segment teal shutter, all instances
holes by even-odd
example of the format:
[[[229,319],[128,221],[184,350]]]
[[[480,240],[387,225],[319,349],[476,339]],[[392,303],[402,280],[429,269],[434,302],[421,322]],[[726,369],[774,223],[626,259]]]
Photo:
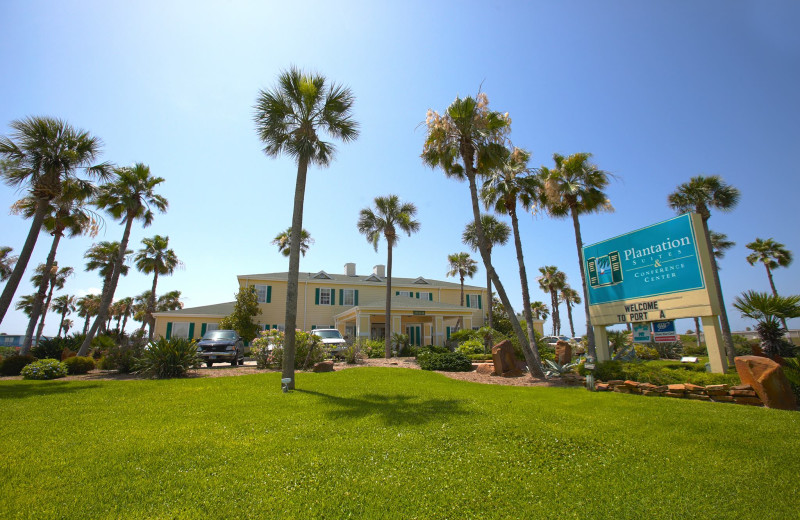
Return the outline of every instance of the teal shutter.
[[[420,297],[420,293],[418,292],[416,292],[416,299],[419,299]]]
[[[396,296],[399,296],[399,291],[396,291]]]
[[[166,339],[169,340],[171,336],[172,328],[172,322],[167,322],[166,333]]]
[[[190,340],[193,339],[195,326],[194,322],[191,322],[189,325],[188,339]]]
[[[447,326],[449,327],[446,327],[446,339],[449,340],[451,335],[451,327]]]
[[[429,296],[429,301],[433,301],[433,296],[431,291],[429,294],[428,292]]]
[[[273,324],[272,328],[275,330],[279,329],[278,328],[278,325],[277,324]]]
[[[320,288],[316,288],[315,291],[315,304],[318,305],[319,305]]]
[[[360,291],[356,290],[354,292],[354,305],[357,306],[359,302],[358,301],[358,296],[359,292]]]
[[[335,296],[336,292],[335,289],[331,288],[330,291],[330,303],[331,305],[335,305]]]
[[[340,289],[339,294],[339,300],[341,305],[344,305],[344,298],[343,289]]]
[[[315,330],[316,329],[316,325],[312,325],[311,328],[311,330]]]
[[[481,309],[482,309],[482,297],[479,293],[478,298],[478,308]]]
[[[266,331],[270,330],[270,326],[271,325],[267,324],[264,326],[264,330]]]
[[[470,307],[470,295],[468,294],[464,297],[466,297],[466,307]]]
[[[202,323],[201,326],[201,336],[202,338],[205,334],[207,329],[207,323]]]
[[[271,286],[267,286],[266,297],[266,303],[271,303]]]

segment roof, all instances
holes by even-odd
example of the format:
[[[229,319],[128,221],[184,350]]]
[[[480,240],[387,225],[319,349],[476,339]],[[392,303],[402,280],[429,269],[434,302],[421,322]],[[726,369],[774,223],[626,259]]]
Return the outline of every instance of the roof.
[[[157,312],[152,315],[156,316],[183,316],[188,317],[205,316],[214,317],[230,315],[234,309],[235,302],[227,302],[217,304],[202,306],[186,308],[165,312]]]
[[[373,274],[349,276],[344,274],[331,274],[323,271],[317,273],[305,272],[299,272],[299,281],[329,282],[335,284],[367,285],[385,286],[385,278],[379,278]],[[457,282],[451,282],[421,277],[410,278],[398,277],[393,276],[391,280],[392,287],[400,290],[413,287],[415,291],[421,291],[427,288],[437,288],[460,289],[461,285]],[[260,274],[238,275],[238,279],[255,280],[288,281],[288,272],[277,272]],[[485,290],[485,287],[475,286],[464,284],[464,290]]]

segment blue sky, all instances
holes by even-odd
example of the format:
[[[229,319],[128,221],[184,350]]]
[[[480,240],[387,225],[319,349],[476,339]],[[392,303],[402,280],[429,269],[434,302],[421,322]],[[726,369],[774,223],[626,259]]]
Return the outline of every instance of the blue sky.
[[[0,90],[0,133],[7,135],[9,121],[32,115],[57,116],[104,139],[104,159],[124,166],[141,161],[166,180],[160,192],[171,202],[168,213],[158,216],[150,228],[134,228],[130,246],[138,250],[142,238],[165,233],[186,268],[159,281],[159,292],[181,289],[186,307],[233,300],[237,275],[287,270],[288,263],[269,242],[290,223],[296,167],[289,158],[266,158],[253,128],[253,108],[259,89],[272,87],[278,74],[293,64],[349,86],[357,97],[353,115],[362,127],[358,141],[341,146],[331,167],[309,171],[304,224],[316,242],[301,263],[301,271],[342,272],[345,262],[356,262],[359,274],[386,260],[385,243],[376,252],[356,228],[358,212],[377,196],[394,193],[418,206],[419,234],[401,239],[393,255],[396,276],[445,278],[448,254],[466,249],[459,237],[470,215],[468,187],[421,165],[426,109],[443,110],[458,95],[474,95],[482,85],[494,109],[511,113],[513,143],[533,152],[531,166],[552,165],[552,153],[592,152],[597,165],[617,176],[607,191],[616,211],[582,218],[583,241],[591,243],[674,216],[665,201],[668,194],[695,174],[718,174],[743,192],[735,212],[713,214],[709,225],[737,242],[720,265],[726,303],[746,289],[769,290],[764,268],[747,265],[745,243],[770,236],[800,255],[796,215],[800,184],[794,152],[800,142],[800,31],[800,4],[791,1],[431,2],[121,2],[8,0],[0,3],[0,55],[4,64]],[[549,301],[534,282],[540,265],[558,265],[575,288],[581,284],[571,222],[522,214],[521,229],[532,298]],[[63,242],[58,254],[59,264],[77,267],[64,292],[83,295],[102,286],[98,274],[83,272],[83,254],[94,239],[82,237]],[[495,249],[495,264],[517,310],[522,302],[513,245]],[[21,248],[29,223],[3,210],[0,214],[0,244]],[[141,293],[150,287],[151,279],[134,270],[118,284],[117,298]],[[800,294],[799,263],[774,272],[781,293]],[[26,319],[14,310],[0,326],[0,333],[23,333]],[[109,218],[97,240],[119,240],[123,228]],[[50,236],[41,235],[28,270],[45,259]],[[8,208],[22,194],[0,185],[0,207]],[[753,325],[729,310],[734,330]],[[582,309],[575,309],[576,333],[584,333]],[[44,332],[54,335],[58,319],[51,314]],[[26,276],[16,296],[33,292]],[[482,268],[471,283],[482,286],[486,276]],[[680,321],[679,331],[693,327],[688,320]]]

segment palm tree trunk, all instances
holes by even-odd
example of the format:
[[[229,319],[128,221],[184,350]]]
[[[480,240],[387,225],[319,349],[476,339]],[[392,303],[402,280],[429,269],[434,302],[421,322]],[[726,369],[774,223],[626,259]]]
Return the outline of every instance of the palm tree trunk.
[[[87,356],[92,340],[106,320],[119,278],[124,261],[131,230],[134,219],[135,211],[129,210],[126,216],[126,225],[123,234],[117,259],[113,268],[113,273],[108,285],[103,292],[97,316],[94,322],[86,335],[86,337],[77,354],[79,356]]]
[[[47,213],[48,199],[39,197],[28,235],[19,255],[13,271],[6,283],[0,299],[0,323],[2,323],[25,271],[33,251],[45,217]]]
[[[149,330],[148,341],[152,341],[154,333],[154,322],[153,313],[155,312],[156,292],[157,283],[158,277],[158,266],[154,270],[154,280],[152,286],[150,299],[148,303],[148,309],[146,319],[146,321],[149,325]]]
[[[462,150],[462,155],[469,184],[473,214],[476,232],[478,239],[478,248],[487,271],[509,316],[512,327],[522,347],[531,377],[543,379],[544,375],[538,355],[538,350],[534,351],[530,346],[529,341],[521,327],[505,290],[497,274],[492,265],[488,250],[488,244],[480,220],[480,212],[475,175],[473,164],[474,151]]]
[[[695,333],[697,345],[698,348],[702,347],[701,346],[700,333],[700,324],[699,319],[698,317],[694,317],[695,329]]]
[[[301,241],[304,198],[308,165],[308,158],[301,157],[298,162],[298,166],[293,208],[292,229],[290,240],[289,268],[287,285],[284,350],[282,373],[282,378],[287,378],[291,380],[287,386],[290,390],[295,388],[294,366],[296,353],[295,336],[298,300],[299,274],[300,247]]]
[[[129,308],[126,308],[124,315],[123,313],[122,326],[120,330],[121,333],[124,334],[124,331],[126,324],[128,318]]]
[[[87,313],[85,319],[85,321],[83,329],[83,335],[86,335],[88,332],[90,316],[89,313]]]
[[[518,219],[515,207],[510,207],[508,212],[511,218],[512,226],[520,279],[523,303],[523,315],[526,321],[526,325],[529,345],[536,363],[541,367],[541,361],[539,357],[534,328],[526,269],[524,264],[524,260],[518,224]]]
[[[713,247],[710,239],[710,235],[707,223],[707,218],[703,217],[701,212],[701,219],[703,224],[703,228],[712,268],[713,279],[719,300],[721,329],[729,367],[735,365],[735,352],[733,346],[732,336],[725,306],[724,301],[719,274]]]
[[[572,314],[571,309],[571,304],[567,300],[566,305],[568,313],[568,318],[570,327],[571,337],[575,337],[574,327]]]
[[[392,330],[391,325],[391,288],[392,266],[392,256],[393,242],[387,239],[387,267],[386,290],[385,319],[385,358],[391,358],[391,334]]]
[[[65,307],[65,310],[61,313],[61,317],[59,326],[58,337],[61,337],[61,332],[63,328],[65,318],[66,316],[67,310]],[[65,335],[66,337],[66,333],[65,331]]]
[[[494,329],[493,312],[492,284],[491,279],[487,271],[487,289],[488,311],[488,325],[490,329]]]
[[[571,213],[575,234],[576,246],[578,255],[581,278],[583,294],[583,298],[586,322],[587,346],[587,353],[592,359],[597,360],[594,333],[591,321],[589,306],[589,302],[585,271],[582,253],[582,240],[579,221],[577,212],[575,208],[571,208]]]
[[[53,235],[53,240],[45,264],[39,288],[33,303],[31,315],[21,351],[24,355],[29,352],[33,342],[33,334],[36,324],[43,315],[42,311],[45,298],[48,291],[48,286],[52,285],[54,277],[50,275],[55,262],[56,253],[61,236],[61,232],[57,229]],[[42,324],[39,329],[41,332]]]
[[[551,304],[553,311],[551,316],[552,318],[553,336],[560,335],[560,315],[558,305],[558,299],[557,292],[551,288],[550,290],[551,300]]]
[[[54,280],[51,280],[50,288],[48,294],[46,303],[43,308],[37,331],[35,340],[35,344],[38,345],[43,332],[43,328],[45,324],[45,317],[48,312],[50,307],[55,286],[54,285]]]
[[[774,284],[773,277],[771,270],[767,264],[764,264],[767,272],[768,278],[773,295],[777,298],[778,294],[776,288]],[[782,325],[784,329],[788,330],[786,318],[780,318]]]

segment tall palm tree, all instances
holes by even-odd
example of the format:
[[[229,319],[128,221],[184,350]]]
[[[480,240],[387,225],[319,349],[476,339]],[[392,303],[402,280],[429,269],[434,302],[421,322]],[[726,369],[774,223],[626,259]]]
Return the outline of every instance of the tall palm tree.
[[[763,264],[766,270],[769,282],[773,295],[777,296],[778,294],[774,284],[772,270],[781,267],[788,267],[791,263],[793,259],[792,253],[783,244],[778,242],[771,238],[765,239],[758,238],[753,242],[749,243],[744,246],[753,251],[745,258],[750,265],[754,265],[759,262]]]
[[[531,304],[531,311],[535,318],[541,320],[546,320],[550,313],[549,307],[544,303],[540,301],[532,301]]]
[[[115,241],[111,242],[107,241],[102,241],[88,248],[84,256],[87,260],[85,271],[97,270],[103,278],[103,285],[102,292],[106,291],[110,284],[115,267],[119,257],[119,249],[120,243]],[[128,248],[123,255],[123,262],[119,267],[121,276],[126,276],[129,270],[129,266],[125,262],[126,257],[134,252]]]
[[[50,288],[48,292],[46,301],[43,308],[36,333],[34,344],[38,345],[40,339],[42,334],[45,321],[45,317],[49,309],[53,294],[55,289],[62,289],[66,283],[68,277],[75,273],[72,267],[59,268],[56,262],[52,268],[49,286]]]
[[[84,318],[85,320],[83,328],[83,334],[87,333],[89,326],[89,320],[96,315],[99,308],[101,295],[90,294],[85,296],[78,298],[76,302],[76,306],[78,311],[78,316]]]
[[[181,296],[181,291],[177,290],[173,290],[161,295],[158,299],[157,307],[156,308],[157,312],[165,312],[182,309],[184,305],[180,300]]]
[[[489,214],[481,214],[481,223],[488,248],[487,255],[491,258],[492,250],[495,245],[504,245],[507,243],[511,233],[510,227],[504,222]],[[474,252],[478,252],[478,238],[474,222],[468,222],[462,235],[462,242],[470,247]],[[487,297],[491,302],[492,294],[492,283],[491,278],[487,271]],[[488,324],[490,328],[494,329],[493,314],[490,307],[488,314]]]
[[[44,271],[49,272],[56,264],[56,253],[62,237],[66,234],[71,237],[87,233],[96,234],[99,222],[94,213],[86,207],[89,200],[95,192],[95,188],[91,183],[73,178],[68,178],[62,182],[61,193],[58,197],[48,202],[48,211],[43,222],[43,228],[53,236],[51,247],[44,265]],[[48,311],[43,308],[48,289],[49,277],[41,277],[37,295],[22,348],[22,352],[29,352],[33,338],[33,332],[35,324]],[[20,213],[27,218],[32,218],[35,214],[38,206],[37,201],[34,197],[28,196],[16,202],[11,212]],[[41,335],[41,325],[37,338]]]
[[[371,208],[365,208],[360,211],[357,227],[360,233],[365,235],[368,241],[373,244],[376,253],[381,236],[385,238],[387,245],[387,265],[385,319],[385,358],[391,358],[391,297],[392,259],[392,250],[399,239],[398,231],[404,232],[409,236],[418,231],[420,226],[419,222],[413,219],[416,214],[416,206],[409,202],[401,203],[397,195],[391,195],[384,197],[375,197],[375,211]]]
[[[326,87],[327,79],[323,75],[307,73],[293,67],[280,74],[277,85],[271,90],[261,90],[256,105],[255,123],[259,137],[265,145],[264,152],[271,158],[285,153],[297,162],[297,171],[291,232],[285,325],[287,331],[295,330],[298,292],[299,260],[301,248],[303,209],[307,172],[310,164],[325,168],[332,162],[335,150],[333,143],[322,140],[320,133],[348,143],[358,137],[358,127],[351,114],[354,98],[350,89],[333,83]],[[283,378],[291,379],[288,388],[294,389],[295,334],[287,334],[284,343]]]
[[[471,258],[469,254],[465,252],[461,252],[448,255],[448,271],[445,276],[452,277],[459,276],[461,289],[460,294],[460,305],[464,307],[464,285],[465,277],[472,278],[477,271],[477,262]]]
[[[36,295],[31,293],[30,295],[26,295],[20,296],[15,305],[15,309],[23,311],[26,315],[30,317]]]
[[[14,248],[4,246],[0,248],[0,281],[5,281],[10,277],[17,259],[17,257],[10,254]]]
[[[725,183],[721,177],[715,175],[706,177],[701,175],[692,178],[687,182],[678,186],[676,190],[668,196],[668,205],[679,214],[695,211],[701,218],[708,252],[714,251],[708,224],[708,220],[711,216],[710,208],[725,212],[730,211],[738,204],[740,193],[738,189]],[[717,264],[715,255],[711,253],[710,257],[715,288],[719,298],[720,318],[724,344],[727,354],[729,366],[733,366],[735,354],[731,332],[723,297]]]
[[[76,311],[76,297],[73,295],[64,294],[53,299],[52,311],[60,315],[61,316],[58,333],[59,338],[61,334],[62,329],[66,337],[65,322],[67,316]]]
[[[169,236],[164,236],[156,235],[151,238],[146,238],[141,241],[145,247],[139,250],[135,258],[135,263],[138,270],[145,274],[153,274],[153,282],[151,290],[151,299],[148,305],[148,313],[146,319],[149,325],[149,330],[148,341],[153,339],[155,321],[152,314],[155,310],[156,304],[155,296],[159,274],[164,275],[170,275],[183,264],[172,249],[169,249]]]
[[[124,333],[127,321],[132,315],[133,312],[134,300],[132,297],[126,297],[120,300],[120,305],[122,308],[122,323],[120,331],[123,335]]]
[[[131,167],[115,168],[116,179],[100,187],[96,202],[98,208],[105,210],[114,218],[122,221],[125,226],[113,272],[107,288],[103,293],[97,317],[87,333],[86,337],[77,355],[84,356],[88,353],[91,342],[101,325],[105,323],[123,265],[132,226],[135,220],[141,220],[145,228],[152,223],[154,216],[153,209],[164,213],[168,206],[168,200],[155,192],[155,188],[165,180],[161,178],[152,176],[149,167],[140,162]]]
[[[510,116],[488,109],[489,99],[483,92],[476,97],[456,98],[442,115],[429,109],[426,118],[427,133],[421,156],[425,164],[433,168],[440,167],[447,176],[468,181],[474,222],[478,239],[478,248],[485,267],[507,312],[512,327],[522,347],[532,377],[544,377],[544,373],[533,352],[514,312],[507,294],[492,264],[487,240],[481,224],[477,183],[478,173],[487,171],[488,167],[498,162],[510,131]]]
[[[561,271],[555,266],[545,266],[538,268],[541,275],[537,278],[540,289],[551,296],[552,322],[552,335],[560,335],[560,329],[561,325],[560,320],[558,293],[566,287],[566,274]]]
[[[0,297],[0,324],[4,318],[29,261],[51,202],[61,196],[65,180],[77,178],[77,173],[81,170],[89,176],[104,179],[109,175],[110,165],[106,163],[91,165],[99,155],[102,144],[100,139],[83,130],[77,129],[62,120],[48,117],[29,117],[24,119],[12,121],[9,125],[13,131],[10,137],[0,136],[0,160],[4,161],[0,174],[8,185],[26,190],[35,201],[36,208],[31,218],[31,227],[14,268]]]
[[[614,210],[603,190],[608,186],[611,175],[590,162],[592,153],[578,153],[565,157],[557,153],[552,156],[555,164],[552,169],[542,166],[540,170],[540,178],[544,185],[544,204],[550,215],[559,218],[571,217],[575,233],[576,246],[580,270],[587,334],[587,354],[596,360],[594,333],[591,322],[584,263],[582,259],[582,242],[579,215]],[[554,319],[558,315],[554,307],[553,312]]]
[[[481,193],[486,208],[493,208],[497,213],[510,215],[511,220],[523,301],[523,314],[526,324],[530,347],[537,364],[541,364],[534,331],[527,275],[524,260],[516,206],[520,203],[526,211],[530,210],[539,196],[540,184],[535,176],[528,167],[530,153],[523,149],[514,147],[513,149],[503,149],[502,160],[496,168],[492,168],[483,185]]]
[[[67,336],[69,331],[72,327],[74,323],[71,319],[66,319],[62,321],[62,326],[64,333],[64,337],[66,337]]]
[[[291,235],[291,226],[284,231],[281,232],[273,239],[272,244],[278,246],[278,250],[283,256],[288,257],[290,256]],[[302,229],[300,245],[300,252],[303,257],[309,248],[314,242],[314,240],[306,229]]]
[[[582,301],[581,297],[577,291],[573,289],[567,284],[559,293],[559,301],[565,303],[567,308],[571,337],[575,337],[573,318],[571,309],[573,304],[580,304]]]

